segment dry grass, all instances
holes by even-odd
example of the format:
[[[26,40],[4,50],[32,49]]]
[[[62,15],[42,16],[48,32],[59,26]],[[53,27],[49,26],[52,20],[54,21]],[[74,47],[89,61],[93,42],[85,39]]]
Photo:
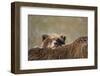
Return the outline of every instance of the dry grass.
[[[88,46],[87,41],[88,43],[88,38],[86,37],[81,37],[79,38],[74,41],[73,42],[73,43],[59,47],[55,48],[57,49],[43,48],[33,48],[28,51],[28,60],[45,60],[60,59],[70,59],[83,58],[87,58],[88,54]]]

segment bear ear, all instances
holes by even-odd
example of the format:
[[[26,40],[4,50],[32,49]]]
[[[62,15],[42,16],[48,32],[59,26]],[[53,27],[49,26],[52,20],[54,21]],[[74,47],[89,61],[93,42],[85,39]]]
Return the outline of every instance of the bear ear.
[[[65,41],[66,40],[66,36],[61,35],[61,38]]]
[[[49,35],[46,34],[42,35],[42,41],[44,41],[48,36]]]

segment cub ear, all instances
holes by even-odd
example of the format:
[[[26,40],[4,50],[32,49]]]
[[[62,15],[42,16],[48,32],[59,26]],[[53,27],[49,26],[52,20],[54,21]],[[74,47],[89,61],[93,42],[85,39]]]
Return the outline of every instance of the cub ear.
[[[61,38],[65,41],[66,40],[66,36],[61,35]]]
[[[42,35],[42,41],[44,41],[48,36],[49,35],[46,34]]]

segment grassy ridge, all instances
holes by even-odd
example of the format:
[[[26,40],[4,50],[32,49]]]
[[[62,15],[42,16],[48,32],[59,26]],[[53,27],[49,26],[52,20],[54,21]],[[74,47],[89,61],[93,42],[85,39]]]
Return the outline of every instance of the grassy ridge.
[[[28,60],[45,60],[60,59],[70,59],[83,58],[87,58],[88,54],[88,45],[87,41],[88,43],[88,38],[86,37],[80,37],[74,41],[70,44],[67,44],[63,46],[59,47],[55,48],[57,49],[47,48],[33,48],[28,51]]]

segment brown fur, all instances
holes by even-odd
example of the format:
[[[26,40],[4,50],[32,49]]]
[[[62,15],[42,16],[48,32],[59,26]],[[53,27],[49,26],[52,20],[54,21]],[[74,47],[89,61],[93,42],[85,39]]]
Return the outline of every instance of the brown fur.
[[[51,59],[68,59],[83,58],[87,58],[88,54],[88,46],[87,41],[88,41],[87,37],[81,37],[77,39],[70,44],[65,45],[58,47],[54,49],[48,48],[41,48],[43,49],[39,48],[34,48],[29,50],[28,55],[28,60],[44,60],[48,59],[46,60]]]
[[[59,46],[62,46],[65,42],[65,36],[56,34],[53,34],[47,35],[46,34],[42,36],[42,43],[41,47],[44,48],[55,48]],[[57,38],[58,39],[64,43],[57,42]],[[55,41],[55,43],[60,43],[58,44],[54,44],[53,41]],[[52,44],[53,44],[53,45],[52,46]]]

